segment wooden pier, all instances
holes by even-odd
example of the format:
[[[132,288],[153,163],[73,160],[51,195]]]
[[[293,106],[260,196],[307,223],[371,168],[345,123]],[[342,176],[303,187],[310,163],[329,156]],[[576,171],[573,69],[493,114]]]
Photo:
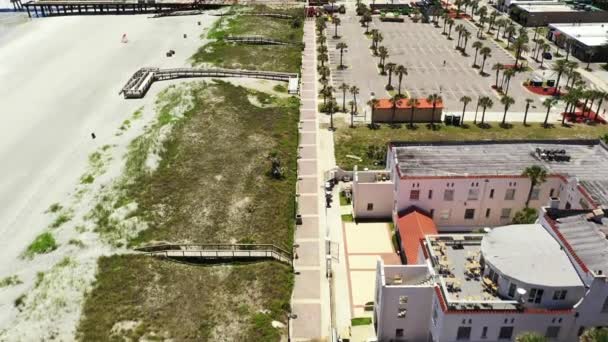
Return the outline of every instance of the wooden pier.
[[[143,252],[149,255],[160,257],[180,259],[217,260],[243,260],[272,259],[290,265],[294,264],[292,254],[272,244],[159,244],[157,245],[146,246],[134,249],[137,251]]]
[[[190,2],[167,2],[145,1],[110,0],[100,1],[94,0],[90,1],[54,0],[42,0],[38,1],[29,1],[21,6],[27,11],[29,17],[63,16],[64,15],[91,15],[120,14],[167,13],[178,11],[187,11],[207,9],[214,9],[233,4],[231,1],[217,0],[198,0]]]
[[[133,74],[119,93],[123,94],[124,98],[143,98],[151,86],[155,81],[159,81],[183,78],[197,78],[201,77],[212,78],[237,77],[246,78],[253,78],[288,82],[290,86],[288,91],[292,94],[298,94],[299,79],[299,75],[294,73],[243,70],[233,69],[211,69],[189,68],[162,69],[158,68],[141,68]]]

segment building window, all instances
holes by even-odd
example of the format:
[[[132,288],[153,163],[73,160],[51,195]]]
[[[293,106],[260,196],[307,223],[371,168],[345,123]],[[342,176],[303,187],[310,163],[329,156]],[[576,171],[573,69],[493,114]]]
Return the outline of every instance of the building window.
[[[428,199],[432,199],[433,194],[433,190],[429,190],[428,193]]]
[[[579,198],[579,204],[581,208],[585,210],[589,209],[589,206],[586,201],[581,198],[580,200]]]
[[[437,326],[438,316],[438,309],[436,304],[435,304],[433,309],[432,318],[434,327],[435,326]]]
[[[400,305],[404,305],[407,304],[408,300],[408,296],[399,296],[399,303]]]
[[[511,208],[504,208],[501,210],[501,214],[500,218],[501,220],[510,219],[511,213]]]
[[[470,200],[478,200],[479,194],[479,189],[469,189],[468,195],[467,199]]]
[[[558,338],[560,330],[560,327],[558,326],[548,326],[547,329],[545,336],[545,337],[550,339],[554,339]]]
[[[372,211],[373,209],[373,203],[368,203],[367,205],[367,209],[368,211]]]
[[[554,196],[555,189],[553,188],[550,189],[549,197],[551,198],[555,197]]]
[[[505,196],[505,200],[514,200],[515,196],[515,189],[507,189],[506,192]]]
[[[487,335],[488,327],[483,327],[481,337],[482,339],[486,339],[487,337]]]
[[[495,189],[491,189],[489,194],[489,198],[491,199],[494,198],[494,193]]]
[[[398,318],[405,318],[407,313],[407,309],[403,308],[399,308],[401,309],[398,309]]]
[[[432,209],[431,209],[429,213],[430,217],[433,218],[434,216],[434,211],[436,210]]]
[[[600,312],[604,313],[608,312],[608,297],[607,297],[604,302],[602,307],[602,311]]]
[[[558,291],[554,291],[553,298],[553,300],[563,300],[566,298],[567,294],[567,290],[556,290]]]
[[[568,202],[566,202],[565,207],[566,211],[567,210],[571,209],[571,204],[568,200]]]
[[[489,218],[491,210],[492,209],[488,208],[486,210],[485,217],[488,218]]]
[[[540,193],[540,189],[538,188],[533,188],[531,193],[530,196],[530,200],[538,200],[539,198]]]
[[[532,288],[530,291],[529,297],[528,298],[528,302],[533,303],[539,303],[541,302],[544,291],[543,289],[538,289]]]
[[[440,213],[440,219],[443,220],[448,220],[450,218],[451,210],[449,209],[442,209]]]
[[[513,283],[511,283],[509,287],[508,294],[509,297],[513,298],[515,294],[516,289],[516,285]]]
[[[395,336],[398,337],[403,337],[404,335],[404,329],[396,329]]]
[[[444,201],[453,201],[454,197],[454,190],[452,189],[446,189],[444,193]]]
[[[475,210],[476,209],[465,209],[464,219],[472,219],[474,218]]]
[[[468,340],[470,339],[471,331],[471,327],[459,327],[457,333],[457,340]]]
[[[411,190],[410,193],[410,200],[419,200],[420,194],[420,190]]]
[[[515,329],[511,326],[507,326],[509,327],[501,327],[499,333],[498,339],[501,340],[511,340],[513,333],[513,329]]]

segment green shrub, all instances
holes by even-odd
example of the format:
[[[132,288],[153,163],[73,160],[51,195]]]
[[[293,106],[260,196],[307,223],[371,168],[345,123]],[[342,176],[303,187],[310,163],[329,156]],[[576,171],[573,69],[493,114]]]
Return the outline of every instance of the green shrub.
[[[18,276],[14,275],[13,276],[9,276],[2,279],[0,279],[0,288],[2,288],[17,285],[22,284],[22,282],[19,278]]]
[[[23,256],[30,258],[37,254],[44,254],[49,253],[57,249],[58,245],[53,235],[49,232],[46,232],[39,235],[27,248]]]
[[[342,221],[345,222],[353,222],[354,220],[352,214],[343,214],[345,215],[341,215]]]
[[[352,318],[351,320],[351,324],[352,326],[369,325],[372,323],[372,319],[369,317],[358,317],[356,318]]]

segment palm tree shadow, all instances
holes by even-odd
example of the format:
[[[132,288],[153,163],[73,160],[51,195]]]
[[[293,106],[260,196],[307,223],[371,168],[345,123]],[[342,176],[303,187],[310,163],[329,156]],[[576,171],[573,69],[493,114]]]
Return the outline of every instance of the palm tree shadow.
[[[414,124],[415,125],[409,125],[409,124],[405,127],[409,130],[413,130],[412,131],[418,130],[419,127],[418,126]]]
[[[501,122],[500,127],[504,129],[509,129],[513,128],[513,125],[509,123],[506,123],[502,124]]]
[[[433,125],[429,123],[430,124],[426,124],[426,128],[434,131],[440,130],[440,125],[436,124],[433,124]]]
[[[489,129],[493,127],[490,124],[486,123],[480,123],[476,125],[478,126],[477,127],[481,129]]]
[[[390,126],[390,128],[395,129],[399,129],[403,126],[401,124],[397,123],[392,123],[388,126]]]
[[[545,124],[547,125],[541,124],[541,126],[546,129],[551,129],[555,127],[555,125],[550,123]]]
[[[464,124],[464,123],[459,126],[464,129],[469,129],[470,127],[470,125],[468,124]]]

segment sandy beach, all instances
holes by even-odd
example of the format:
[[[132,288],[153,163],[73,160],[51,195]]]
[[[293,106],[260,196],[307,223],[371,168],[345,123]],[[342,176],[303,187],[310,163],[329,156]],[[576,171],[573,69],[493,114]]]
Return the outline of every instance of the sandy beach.
[[[15,275],[24,283],[0,289],[0,339],[19,340],[37,340],[53,337],[63,341],[72,339],[84,293],[94,278],[96,261],[101,254],[121,252],[100,242],[96,234],[87,229],[86,214],[94,203],[96,194],[121,173],[123,156],[128,143],[139,134],[155,115],[153,106],[155,95],[170,83],[155,84],[145,99],[127,101],[117,94],[132,73],[143,66],[176,67],[189,65],[187,59],[203,44],[199,34],[218,17],[204,15],[150,19],[148,15],[126,16],[78,16],[35,19],[11,28],[0,42],[0,113],[3,123],[0,127],[0,217],[0,279]],[[58,250],[29,259],[20,257],[29,244],[43,231],[52,231],[59,245]],[[104,165],[95,171],[95,181],[88,183],[81,179],[91,168],[90,155],[100,151]],[[118,129],[143,106],[142,115],[124,130]],[[60,213],[70,220],[56,228],[49,228]],[[59,214],[45,212],[53,202],[63,207]],[[26,299],[22,308],[15,307],[15,300],[24,294]],[[177,53],[171,59],[164,55],[171,48]],[[128,43],[121,43],[122,34],[127,34]],[[81,240],[85,247],[72,242]],[[40,272],[46,274],[42,282]]]

